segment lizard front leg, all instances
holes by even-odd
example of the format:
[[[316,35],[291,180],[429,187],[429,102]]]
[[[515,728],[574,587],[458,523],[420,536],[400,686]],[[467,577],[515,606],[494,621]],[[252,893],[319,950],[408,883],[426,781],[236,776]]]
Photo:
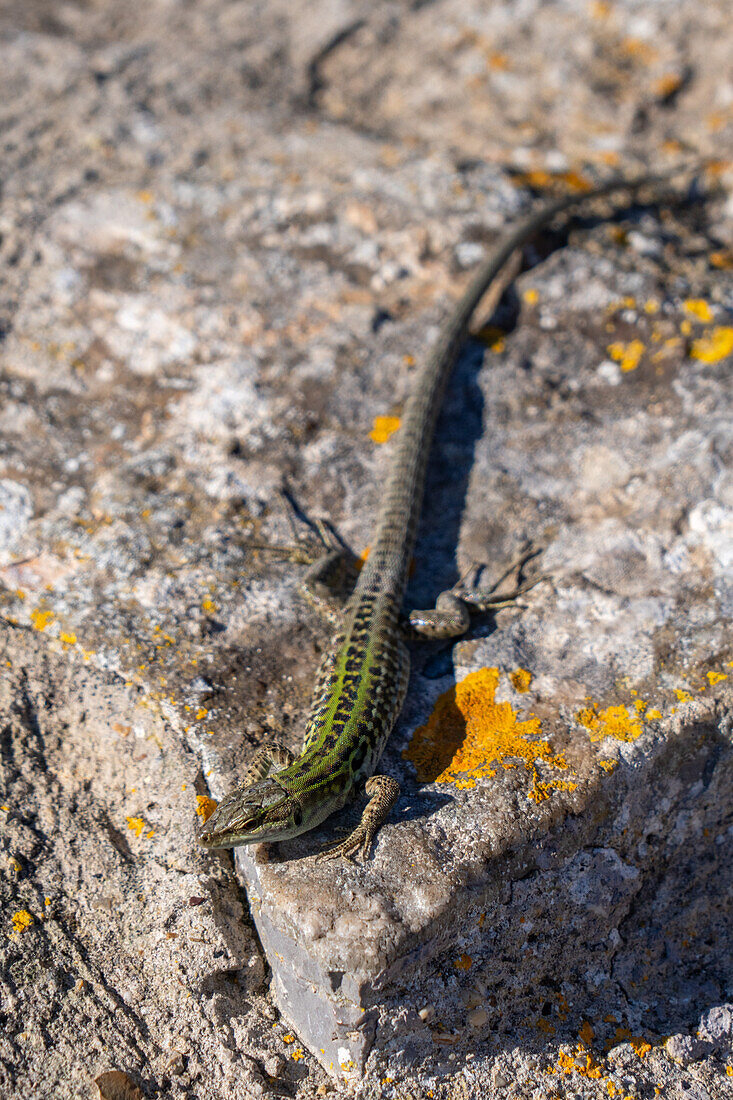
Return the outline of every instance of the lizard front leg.
[[[367,858],[377,832],[388,816],[399,796],[400,790],[398,782],[393,778],[381,775],[376,775],[369,778],[364,787],[370,799],[364,810],[359,824],[344,841],[334,846],[329,846],[317,855],[317,860],[329,860],[341,857],[351,861],[357,852],[363,861]]]
[[[244,775],[241,788],[247,788],[267,777],[276,765],[278,770],[290,766],[295,760],[295,755],[278,741],[268,741],[255,752]]]

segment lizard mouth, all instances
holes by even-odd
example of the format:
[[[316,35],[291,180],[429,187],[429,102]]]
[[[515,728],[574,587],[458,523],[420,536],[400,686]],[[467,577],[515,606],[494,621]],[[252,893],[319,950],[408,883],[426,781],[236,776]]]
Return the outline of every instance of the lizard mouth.
[[[299,805],[273,779],[266,779],[248,787],[235,790],[219,804],[199,832],[199,843],[208,849],[233,847],[245,844],[281,838],[290,834],[293,827],[298,825],[301,814]]]

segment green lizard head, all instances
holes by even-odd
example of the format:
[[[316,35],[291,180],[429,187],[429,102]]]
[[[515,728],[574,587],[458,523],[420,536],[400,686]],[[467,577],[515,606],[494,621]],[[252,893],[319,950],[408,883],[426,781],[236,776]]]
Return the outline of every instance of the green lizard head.
[[[237,788],[224,798],[206,822],[199,836],[200,843],[207,848],[229,848],[249,843],[287,839],[300,833],[302,824],[302,810],[297,800],[287,793],[274,779],[267,778],[248,787]]]

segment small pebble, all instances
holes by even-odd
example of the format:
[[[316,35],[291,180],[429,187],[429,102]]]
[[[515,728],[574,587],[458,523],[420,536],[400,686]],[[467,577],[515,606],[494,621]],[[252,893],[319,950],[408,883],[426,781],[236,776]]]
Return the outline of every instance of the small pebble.
[[[276,1053],[265,1058],[263,1064],[265,1072],[269,1077],[274,1078],[281,1076],[285,1066],[285,1062],[283,1058]]]
[[[469,1025],[473,1028],[480,1028],[488,1021],[488,1012],[482,1005],[472,1010],[468,1013],[467,1020]]]

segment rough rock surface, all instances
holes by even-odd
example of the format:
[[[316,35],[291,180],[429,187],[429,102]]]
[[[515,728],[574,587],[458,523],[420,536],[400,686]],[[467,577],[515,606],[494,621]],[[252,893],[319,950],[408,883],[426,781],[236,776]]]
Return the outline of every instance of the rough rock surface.
[[[727,1098],[733,1091],[731,928],[731,665],[733,245],[729,163],[733,118],[728,5],[720,1],[452,3],[160,0],[147,4],[7,2],[0,15],[3,188],[0,215],[0,612],[3,822],[0,1079],[3,1095],[67,1098],[100,1093],[118,1070],[143,1096],[584,1097]],[[306,857],[355,814],[289,845],[240,855],[249,900],[228,855],[207,855],[196,846],[197,813],[225,790],[272,728],[296,748],[313,672],[329,630],[297,588],[303,566],[289,560],[295,539],[281,491],[288,486],[307,517],[327,516],[358,554],[366,548],[391,445],[369,439],[375,416],[397,415],[439,323],[496,232],[559,176],[561,185],[693,155],[717,157],[706,201],[594,208],[564,232],[544,234],[484,335],[463,353],[440,423],[410,599],[423,607],[475,561],[494,576],[528,544],[545,547],[539,567],[551,575],[516,608],[478,619],[466,641],[416,648],[408,703],[383,764],[404,792],[366,867],[321,867]]]

